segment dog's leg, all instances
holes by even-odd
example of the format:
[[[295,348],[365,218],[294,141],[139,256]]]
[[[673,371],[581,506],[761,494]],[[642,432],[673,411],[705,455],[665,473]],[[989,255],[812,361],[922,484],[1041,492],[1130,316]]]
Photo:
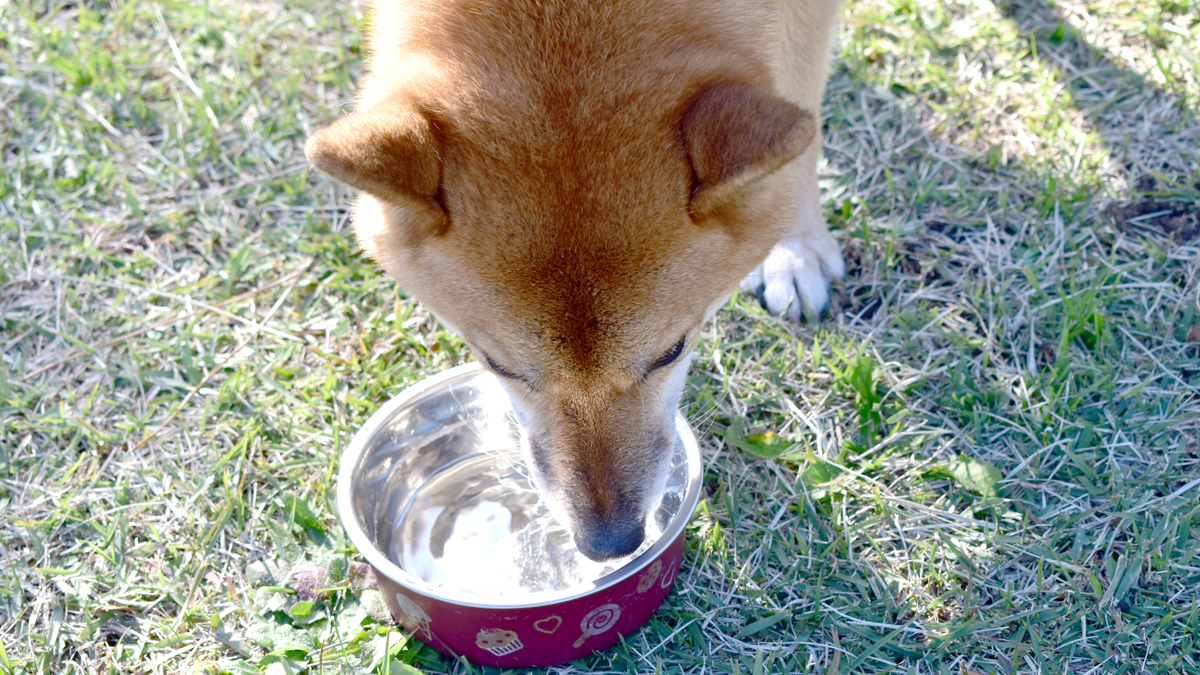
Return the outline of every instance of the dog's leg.
[[[819,122],[817,136],[803,153],[781,170],[792,172],[793,190],[797,200],[797,217],[791,232],[773,248],[764,262],[741,283],[742,290],[759,292],[768,311],[799,321],[804,312],[814,319],[827,302],[829,280],[842,278],[844,267],[840,247],[828,231],[821,211],[817,167],[822,148]],[[842,0],[783,0],[781,10],[781,46],[777,85],[779,94],[815,116],[819,116],[835,31]]]

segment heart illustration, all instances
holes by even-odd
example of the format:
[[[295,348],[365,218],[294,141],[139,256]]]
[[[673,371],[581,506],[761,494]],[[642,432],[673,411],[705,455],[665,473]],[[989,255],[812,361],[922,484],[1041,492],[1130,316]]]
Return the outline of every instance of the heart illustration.
[[[554,634],[561,625],[563,620],[560,616],[552,615],[534,623],[534,628],[538,631],[547,634]]]

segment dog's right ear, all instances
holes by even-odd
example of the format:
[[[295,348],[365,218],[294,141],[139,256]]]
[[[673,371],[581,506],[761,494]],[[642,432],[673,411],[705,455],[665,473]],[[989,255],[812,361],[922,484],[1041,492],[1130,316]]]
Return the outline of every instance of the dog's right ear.
[[[698,95],[684,115],[682,129],[685,146],[698,183],[691,196],[691,212],[697,216],[702,216],[727,201],[740,190],[781,167],[804,151],[815,136],[815,123],[810,113],[763,89],[749,84],[729,83],[710,86]]]
[[[387,202],[399,205],[427,209],[437,217],[435,230],[443,228],[447,219],[444,210],[436,198],[441,182],[441,167],[436,139],[429,118],[415,110],[378,105],[365,111],[356,112],[341,118],[329,126],[315,131],[306,142],[305,154],[312,165],[340,182]]]

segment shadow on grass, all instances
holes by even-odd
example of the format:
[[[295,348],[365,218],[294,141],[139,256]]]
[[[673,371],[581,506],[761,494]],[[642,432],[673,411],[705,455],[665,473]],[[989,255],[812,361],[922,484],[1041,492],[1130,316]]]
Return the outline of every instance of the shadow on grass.
[[[1129,229],[1142,222],[1141,227],[1155,226],[1181,243],[1194,240],[1200,233],[1200,122],[1179,93],[1170,93],[1141,74],[1120,66],[1089,41],[1059,9],[1039,0],[1002,0],[997,7],[1016,23],[1022,36],[1035,41],[1037,57],[1059,69],[1060,76],[1070,89],[1074,105],[1095,129],[1136,126],[1141,137],[1131,147],[1129,138],[1108,138],[1114,152],[1123,155],[1124,168],[1134,180],[1134,188],[1145,196],[1127,203],[1110,205],[1107,212],[1119,226]],[[1137,146],[1143,144],[1157,146],[1144,153]]]
[[[1193,321],[1199,251],[1192,243],[1200,124],[1180,98],[1112,61],[1045,4],[1004,4],[1003,13],[1032,45],[1003,76],[1033,92],[1002,115],[1044,115],[1039,151],[1011,159],[996,149],[1002,139],[981,137],[969,108],[983,106],[995,81],[923,86],[925,72],[969,74],[979,53],[940,47],[938,36],[889,63],[887,45],[834,70],[826,99],[826,211],[845,244],[849,267],[836,322],[800,328],[798,346],[791,328],[742,301],[715,327],[692,381],[694,419],[712,420],[714,434],[727,448],[711,462],[710,509],[698,518],[685,590],[669,599],[674,658],[731,659],[743,669],[780,668],[859,672],[1080,672],[1113,665],[1182,664],[1179,655],[1192,653],[1196,626],[1187,613],[1200,588],[1191,562],[1198,552],[1197,481],[1200,476],[1200,373],[1185,334]],[[748,436],[786,438],[796,446],[778,458],[759,462],[729,437],[741,417]],[[987,466],[999,468],[1000,501],[988,495]],[[1058,95],[1037,78],[1054,70],[1064,90]],[[975,477],[961,470],[964,455],[977,460]],[[875,389],[854,380],[856,371],[874,378]]]

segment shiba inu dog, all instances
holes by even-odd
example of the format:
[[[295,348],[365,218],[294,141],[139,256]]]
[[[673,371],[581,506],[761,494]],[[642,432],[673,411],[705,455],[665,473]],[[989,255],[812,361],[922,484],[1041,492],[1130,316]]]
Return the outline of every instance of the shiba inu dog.
[[[535,483],[585,555],[599,561],[632,553],[642,542],[647,511],[660,494],[674,437],[674,417],[699,327],[739,286],[759,293],[770,312],[817,315],[826,301],[828,282],[844,272],[840,251],[821,216],[816,171],[820,150],[818,114],[840,0],[378,0],[368,18],[368,58],[355,112],[312,134],[305,151],[313,166],[359,191],[353,227],[363,248],[410,293],[460,335],[505,383],[516,406]]]

